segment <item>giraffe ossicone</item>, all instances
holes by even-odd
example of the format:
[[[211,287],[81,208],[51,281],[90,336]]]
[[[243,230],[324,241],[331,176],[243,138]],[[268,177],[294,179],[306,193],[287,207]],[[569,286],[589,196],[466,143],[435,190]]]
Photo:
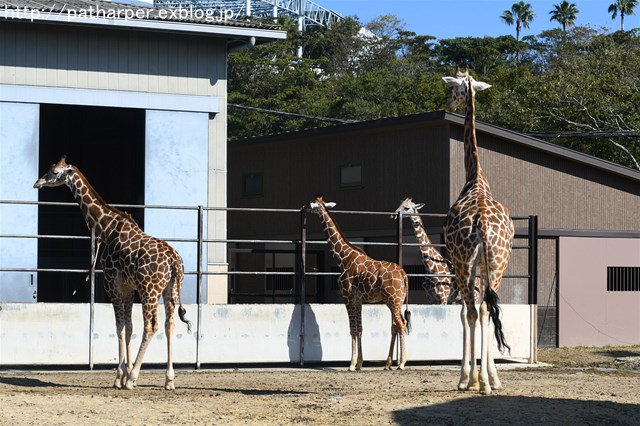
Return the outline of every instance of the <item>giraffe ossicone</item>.
[[[165,329],[167,344],[167,367],[165,381],[165,389],[175,389],[172,350],[175,304],[179,303],[178,314],[190,332],[191,323],[187,320],[180,293],[184,274],[183,260],[174,248],[164,241],[144,233],[130,215],[107,204],[93,188],[81,172],[74,166],[66,163],[66,156],[62,156],[34,185],[36,189],[66,185],[78,203],[89,229],[94,230],[97,239],[102,245],[101,261],[105,278],[105,289],[114,309],[119,359],[114,387],[131,389],[135,386],[146,350],[158,328],[157,313],[159,298],[163,297],[166,316]],[[136,290],[139,294],[142,304],[144,327],[141,344],[134,365],[131,350],[133,296]]]
[[[458,390],[479,390],[484,394],[490,394],[492,390],[502,388],[494,361],[494,349],[489,331],[489,320],[493,321],[495,338],[499,350],[508,349],[501,323],[497,292],[508,264],[514,237],[514,227],[507,208],[493,198],[489,184],[480,165],[475,128],[475,91],[489,88],[489,84],[478,82],[467,72],[463,73],[458,70],[455,77],[443,77],[446,84],[452,88],[447,110],[452,113],[463,102],[465,107],[464,130],[464,153],[465,183],[458,198],[450,208],[444,223],[444,234],[447,251],[453,266],[463,301],[461,316],[463,320],[463,353],[460,379]],[[483,296],[479,316],[473,300],[473,283],[476,273],[476,268],[480,269]],[[476,366],[475,331],[478,318],[480,319],[481,335],[481,361],[479,378]]]
[[[404,369],[406,361],[405,335],[410,331],[410,314],[408,302],[408,279],[404,270],[396,263],[372,259],[360,248],[352,244],[346,239],[329,210],[329,206],[335,206],[335,203],[325,203],[321,194],[309,203],[311,210],[320,216],[331,252],[341,271],[338,281],[339,288],[348,313],[352,347],[350,371],[360,370],[363,363],[362,340],[362,303],[384,302],[391,311],[392,319],[390,348],[384,369],[391,369],[396,338],[399,334],[400,348],[400,357],[398,361],[398,369]],[[406,304],[404,316],[402,314],[402,303]]]

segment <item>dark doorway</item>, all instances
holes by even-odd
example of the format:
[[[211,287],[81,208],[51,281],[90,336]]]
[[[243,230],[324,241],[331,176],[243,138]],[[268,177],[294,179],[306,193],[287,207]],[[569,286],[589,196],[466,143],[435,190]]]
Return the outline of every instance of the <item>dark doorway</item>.
[[[40,134],[39,160],[40,174],[44,172],[63,155],[67,155],[67,162],[79,168],[102,198],[109,204],[144,204],[144,194],[145,110],[134,109],[57,105],[40,105]],[[38,243],[38,268],[63,269],[88,269],[90,265],[90,244],[89,240],[53,239],[42,238]],[[38,302],[63,302],[86,303],[90,301],[90,287],[85,274],[68,272],[40,272],[38,276]],[[38,234],[43,235],[58,235],[89,236],[90,232],[78,206],[39,206]],[[64,186],[39,190],[39,201],[76,202],[68,188]],[[108,302],[101,277],[97,275],[96,302]],[[142,228],[144,215],[141,209],[123,209],[130,212]],[[99,261],[95,267],[100,268]]]

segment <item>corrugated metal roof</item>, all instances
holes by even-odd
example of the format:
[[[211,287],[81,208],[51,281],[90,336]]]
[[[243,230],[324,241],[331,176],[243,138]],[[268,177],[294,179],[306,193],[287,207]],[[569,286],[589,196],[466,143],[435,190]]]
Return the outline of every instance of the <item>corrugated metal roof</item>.
[[[107,19],[137,21],[147,21],[196,24],[266,30],[280,30],[278,26],[262,22],[231,20],[211,12],[207,15],[204,11],[190,8],[178,9],[163,9],[122,2],[116,2],[100,0],[72,0],[50,1],[22,0],[0,0],[0,12],[5,12],[10,19],[12,13],[24,13],[23,17],[17,16],[13,19],[31,19],[40,21],[45,20],[54,23],[71,23],[78,18],[93,19]]]

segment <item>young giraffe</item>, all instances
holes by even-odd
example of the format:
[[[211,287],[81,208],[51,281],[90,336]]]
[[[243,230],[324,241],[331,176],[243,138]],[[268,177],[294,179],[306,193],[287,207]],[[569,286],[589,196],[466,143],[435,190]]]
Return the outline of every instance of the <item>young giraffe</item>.
[[[396,214],[402,214],[402,217],[409,217],[411,221],[419,246],[423,262],[428,274],[438,276],[427,277],[422,284],[427,294],[427,299],[429,303],[434,303],[444,305],[457,303],[461,302],[459,295],[459,290],[457,281],[452,274],[449,261],[445,259],[437,249],[432,246],[424,227],[422,219],[419,215],[418,210],[424,207],[424,203],[418,204],[414,203],[411,198],[406,198],[395,211]],[[474,301],[476,304],[480,303],[480,280],[476,277],[474,289]],[[392,214],[392,218],[397,217]],[[467,320],[462,318],[463,322]]]
[[[391,339],[389,352],[386,362],[385,369],[390,370],[393,360],[393,351],[395,344],[396,334],[400,334],[400,358],[398,362],[398,369],[404,370],[406,361],[405,335],[410,329],[410,313],[408,303],[408,279],[406,274],[400,266],[392,262],[375,260],[370,257],[361,249],[349,243],[344,236],[327,208],[334,207],[335,203],[325,203],[322,196],[318,195],[310,204],[311,209],[320,216],[326,233],[329,246],[335,261],[342,271],[338,281],[343,299],[348,312],[350,330],[352,341],[352,356],[349,371],[361,370],[363,362],[362,343],[362,303],[384,302],[390,308],[392,316]],[[401,311],[403,303],[407,304],[403,318]]]
[[[184,271],[183,262],[178,252],[167,243],[144,233],[129,214],[108,205],[100,196],[76,167],[65,162],[65,155],[34,183],[34,188],[51,187],[67,185],[78,203],[89,229],[93,229],[99,242],[104,246],[101,259],[105,278],[105,288],[114,309],[119,351],[119,360],[114,387],[132,389],[135,385],[147,347],[158,328],[157,313],[159,298],[163,296],[166,314],[165,327],[168,356],[165,389],[174,389],[174,373],[172,359],[172,340],[174,325],[173,311],[177,300],[179,304],[178,314],[190,332],[191,324],[185,317],[186,311],[182,305],[180,292]],[[131,318],[134,291],[138,292],[141,300],[144,320],[144,331],[141,344],[134,365],[132,366],[131,348],[132,322]]]
[[[444,234],[447,250],[453,264],[460,291],[464,302],[462,315],[466,315],[468,326],[463,329],[464,341],[461,374],[458,389],[480,390],[484,394],[490,394],[492,389],[501,388],[490,345],[489,318],[493,321],[495,336],[499,350],[510,349],[505,341],[499,314],[497,291],[509,260],[514,236],[514,227],[507,208],[494,199],[479,162],[475,128],[475,90],[486,90],[491,85],[476,81],[467,72],[462,73],[458,70],[455,77],[442,77],[446,84],[452,88],[452,94],[446,110],[452,113],[463,101],[465,105],[464,136],[464,160],[466,181],[458,198],[449,211],[444,223]],[[481,350],[480,384],[476,367],[474,335],[478,313],[473,302],[472,288],[476,267],[480,268],[480,275],[483,281],[484,300],[480,307]]]

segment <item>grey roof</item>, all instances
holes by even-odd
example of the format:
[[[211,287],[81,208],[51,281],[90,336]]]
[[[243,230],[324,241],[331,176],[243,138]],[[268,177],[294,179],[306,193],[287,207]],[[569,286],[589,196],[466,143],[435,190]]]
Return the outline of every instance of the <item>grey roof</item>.
[[[193,9],[185,9],[181,14],[175,10],[122,2],[99,0],[66,0],[56,1],[34,0],[0,0],[0,18],[4,18],[8,21],[21,20],[63,25],[68,24],[134,28],[148,30],[186,32],[232,37],[236,36],[245,37],[253,36],[264,40],[283,39],[287,36],[278,26],[259,21],[246,21],[226,19],[218,15],[205,15],[205,11]]]
[[[464,126],[464,115],[442,111],[430,112],[351,123],[272,135],[242,139],[229,143],[233,145],[239,145],[261,143],[267,143],[313,137],[329,136],[344,133],[380,129],[390,127],[446,123]],[[640,183],[640,171],[629,168],[570,149],[513,131],[479,121],[476,121],[476,130],[515,144],[521,145],[572,161],[632,179]]]

